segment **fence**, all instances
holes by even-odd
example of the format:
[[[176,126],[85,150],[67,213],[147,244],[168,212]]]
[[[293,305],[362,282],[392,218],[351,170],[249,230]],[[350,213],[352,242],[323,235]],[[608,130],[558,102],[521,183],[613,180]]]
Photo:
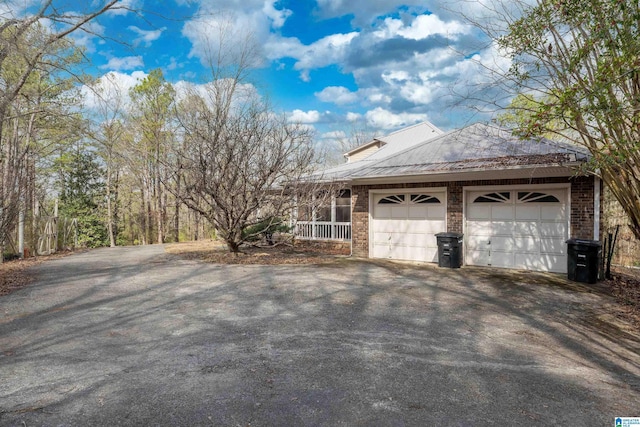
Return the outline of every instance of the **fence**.
[[[348,222],[314,222],[298,221],[295,226],[294,231],[296,238],[303,240],[336,240],[347,241],[351,239],[351,224]]]

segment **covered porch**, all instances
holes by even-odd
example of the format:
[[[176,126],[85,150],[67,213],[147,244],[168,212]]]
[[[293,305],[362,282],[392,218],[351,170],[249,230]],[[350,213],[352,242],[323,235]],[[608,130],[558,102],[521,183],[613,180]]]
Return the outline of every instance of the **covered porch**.
[[[321,204],[314,209],[310,208],[298,210],[298,218],[294,224],[293,231],[297,239],[306,240],[325,240],[350,241],[352,236],[351,229],[351,189],[342,189],[336,195],[332,195],[326,202]]]

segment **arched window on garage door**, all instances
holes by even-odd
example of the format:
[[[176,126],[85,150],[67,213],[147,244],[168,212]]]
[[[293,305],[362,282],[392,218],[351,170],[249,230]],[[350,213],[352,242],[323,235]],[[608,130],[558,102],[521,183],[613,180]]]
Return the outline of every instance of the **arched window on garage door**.
[[[489,193],[476,197],[473,201],[473,203],[502,203],[510,201],[511,197],[511,192],[495,192]]]
[[[560,201],[556,196],[539,192],[530,192],[522,191],[518,193],[518,203],[559,203]]]
[[[378,202],[378,204],[400,204],[404,203],[405,199],[405,195],[403,194],[400,194],[396,195],[392,195],[381,198]]]
[[[412,194],[410,197],[411,202],[415,204],[436,204],[440,203],[440,199],[436,197],[428,194]]]

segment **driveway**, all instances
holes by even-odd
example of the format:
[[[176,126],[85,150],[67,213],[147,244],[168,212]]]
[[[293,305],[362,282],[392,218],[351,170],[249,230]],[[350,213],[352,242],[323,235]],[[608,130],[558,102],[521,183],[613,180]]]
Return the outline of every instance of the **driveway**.
[[[594,286],[569,283],[560,276],[474,268],[440,269],[434,266],[344,259],[323,266],[227,266],[182,260],[166,254],[161,246],[94,250],[38,265],[38,282],[0,299],[0,425],[110,425],[335,426],[516,425],[613,426],[615,416],[640,416],[640,337],[605,312],[612,301]]]

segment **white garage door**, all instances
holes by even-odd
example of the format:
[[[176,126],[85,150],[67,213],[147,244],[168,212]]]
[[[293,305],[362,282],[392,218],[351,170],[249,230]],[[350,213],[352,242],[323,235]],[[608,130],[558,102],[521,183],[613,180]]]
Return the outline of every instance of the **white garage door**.
[[[385,258],[420,261],[437,262],[437,244],[435,234],[446,230],[446,212],[445,191],[427,192],[420,192],[373,194],[373,214],[371,227],[372,233],[371,253],[373,258]]]
[[[566,241],[568,237],[568,191],[564,189],[549,190],[531,191],[527,190],[471,191],[467,193],[465,241],[466,253],[465,263],[469,265],[477,265],[556,272],[567,272]]]

